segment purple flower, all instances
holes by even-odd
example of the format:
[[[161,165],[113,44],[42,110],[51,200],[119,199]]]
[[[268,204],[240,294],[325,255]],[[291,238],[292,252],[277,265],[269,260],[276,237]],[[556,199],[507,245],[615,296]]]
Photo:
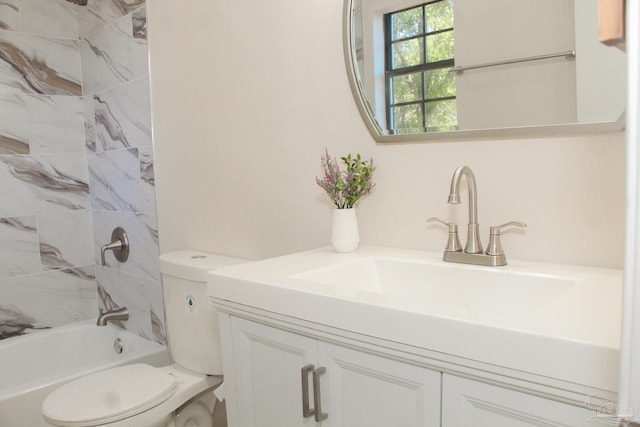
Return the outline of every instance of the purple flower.
[[[325,154],[321,156],[321,164],[324,174],[324,178],[320,179],[316,177],[317,184],[326,191],[329,196],[336,207],[340,209],[353,208],[361,197],[371,192],[375,185],[371,181],[372,172],[376,169],[373,165],[373,160],[368,161],[363,161],[359,153],[353,158],[350,153],[347,157],[341,157],[342,162],[346,165],[346,170],[342,171],[336,159],[331,157],[325,148]]]

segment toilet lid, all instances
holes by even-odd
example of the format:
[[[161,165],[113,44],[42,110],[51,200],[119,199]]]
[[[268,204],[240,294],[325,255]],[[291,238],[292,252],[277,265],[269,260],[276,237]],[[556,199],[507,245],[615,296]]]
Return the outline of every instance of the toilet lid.
[[[174,394],[176,387],[176,377],[145,364],[134,364],[101,371],[70,382],[62,386],[50,394],[45,400],[42,406],[42,414],[49,422],[62,426],[93,426],[116,421],[141,413],[163,402]]]

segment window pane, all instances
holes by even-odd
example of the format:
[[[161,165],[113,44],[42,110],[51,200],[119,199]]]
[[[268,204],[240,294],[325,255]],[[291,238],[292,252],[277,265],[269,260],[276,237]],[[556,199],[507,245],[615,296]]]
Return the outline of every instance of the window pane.
[[[423,96],[422,87],[423,87],[422,78],[422,73],[413,73],[392,78],[392,101],[394,104],[413,101],[422,100]]]
[[[425,93],[428,99],[448,97],[451,96],[456,96],[456,88],[455,73],[450,73],[448,68],[446,69],[441,69],[430,71],[424,73]]]
[[[385,27],[389,33],[385,34],[385,48],[390,56],[386,58],[387,113],[389,117],[388,129],[395,134],[406,134],[437,130],[444,131],[457,129],[456,88],[456,74],[448,72],[454,59],[453,0],[429,0],[429,2],[414,8],[385,15],[389,20],[389,25]]]
[[[423,14],[422,7],[412,9],[397,13],[391,15],[391,40],[396,40],[421,34],[424,32]]]
[[[397,69],[422,64],[424,63],[423,52],[423,47],[424,39],[419,38],[395,43],[392,46],[392,69]]]
[[[454,37],[453,30],[441,33],[435,34],[427,37],[427,63],[430,63],[454,58]]]
[[[420,104],[412,104],[403,106],[393,107],[393,129],[399,130],[399,133],[411,132],[411,130],[419,131],[423,131],[423,117],[422,108]]]
[[[456,100],[444,100],[446,101],[429,102],[426,106],[426,126],[431,130],[455,130],[457,127],[457,115]]]
[[[426,16],[427,32],[431,32],[440,30],[449,29],[454,27],[454,19],[452,0],[446,0],[440,2],[432,3],[426,6]]]

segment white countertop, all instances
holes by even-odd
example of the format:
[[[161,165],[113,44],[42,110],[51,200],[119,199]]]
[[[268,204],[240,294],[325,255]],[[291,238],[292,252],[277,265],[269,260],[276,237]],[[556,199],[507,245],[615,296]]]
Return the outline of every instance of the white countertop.
[[[509,260],[509,266],[493,268],[444,263],[440,253],[373,247],[360,247],[356,252],[348,254],[335,253],[330,247],[210,271],[208,281],[208,293],[214,299],[224,300],[336,328],[430,350],[610,391],[617,391],[622,300],[622,270],[546,264]],[[485,274],[487,269],[496,274],[520,273],[551,279],[549,283],[519,295],[506,290],[492,292],[511,295],[492,295],[490,304],[475,306],[462,294],[460,304],[430,300],[428,292],[415,298],[383,293],[351,286],[347,287],[321,280],[313,281],[311,272],[334,266],[362,261],[372,257],[380,257],[425,263],[462,272],[468,277]]]

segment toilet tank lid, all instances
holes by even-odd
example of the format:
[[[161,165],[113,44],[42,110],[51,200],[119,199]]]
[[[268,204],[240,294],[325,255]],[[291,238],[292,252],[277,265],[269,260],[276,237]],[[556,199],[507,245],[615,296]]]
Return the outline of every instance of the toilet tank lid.
[[[160,256],[160,273],[172,276],[187,280],[202,282],[207,282],[207,272],[213,270],[224,267],[241,264],[249,262],[249,260],[193,250],[183,250],[181,251],[169,252]]]

